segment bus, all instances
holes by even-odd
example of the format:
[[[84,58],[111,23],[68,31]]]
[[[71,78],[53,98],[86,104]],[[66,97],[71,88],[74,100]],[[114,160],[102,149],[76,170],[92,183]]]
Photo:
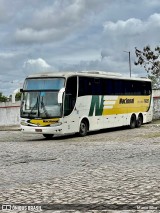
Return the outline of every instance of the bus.
[[[131,128],[139,127],[143,124],[152,121],[152,110],[153,106],[152,95],[151,80],[142,78],[127,78],[117,74],[110,73],[99,71],[80,71],[82,72],[47,73],[33,74],[27,77],[24,82],[23,89],[21,89],[22,97],[20,110],[21,124],[21,132],[42,134],[45,138],[50,139],[55,135],[60,135],[73,133],[77,133],[81,136],[86,136],[89,131],[102,130],[100,129],[128,126]]]

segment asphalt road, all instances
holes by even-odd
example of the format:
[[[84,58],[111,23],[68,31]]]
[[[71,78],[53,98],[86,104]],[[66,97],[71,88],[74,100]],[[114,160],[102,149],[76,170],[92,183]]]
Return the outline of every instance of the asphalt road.
[[[147,124],[135,129],[121,128],[113,129],[91,133],[85,137],[81,138],[74,135],[60,137],[56,137],[52,140],[46,140],[40,135],[36,135],[24,134],[19,131],[0,131],[0,203],[45,203],[49,204],[56,203],[60,204],[67,203],[95,203],[93,202],[131,204],[129,203],[152,204],[160,204],[160,136],[159,125]]]

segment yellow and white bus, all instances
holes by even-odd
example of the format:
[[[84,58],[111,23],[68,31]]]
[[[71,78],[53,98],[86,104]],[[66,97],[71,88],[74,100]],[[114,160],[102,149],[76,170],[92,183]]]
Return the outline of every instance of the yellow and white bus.
[[[125,78],[119,75],[115,75],[107,72],[96,71],[94,72],[81,72],[47,73],[35,74],[28,76],[25,80],[22,92],[21,113],[20,111],[21,119],[21,126],[22,132],[35,133],[43,134],[44,137],[51,138],[55,135],[60,135],[73,133],[77,133],[81,136],[85,136],[88,131],[98,130],[106,128],[125,126],[130,126],[130,128],[140,127],[144,123],[150,122],[152,119],[152,109],[153,107],[151,82],[149,79],[135,78]]]

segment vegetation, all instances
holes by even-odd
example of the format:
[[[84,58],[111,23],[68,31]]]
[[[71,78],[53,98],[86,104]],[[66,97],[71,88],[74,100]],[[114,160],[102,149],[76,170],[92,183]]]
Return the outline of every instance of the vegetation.
[[[18,92],[15,97],[16,102],[17,101],[20,101],[21,99],[21,94],[23,93],[19,92]]]
[[[0,102],[6,102],[8,98],[1,93],[3,92],[0,92]]]
[[[0,102],[5,102],[9,100],[11,101],[12,97],[11,95],[8,97],[10,98],[8,98],[1,93],[3,92],[0,92]],[[21,92],[18,92],[15,96],[15,100],[18,101],[22,100],[21,99]]]
[[[137,62],[136,60],[135,65],[139,65],[144,67],[144,68],[147,72],[148,73],[148,77],[152,80],[153,87],[155,88],[160,87],[160,47],[158,46],[154,48],[154,50],[153,51],[149,45],[145,47],[144,46],[143,50],[138,50],[140,49],[135,48],[135,53],[137,58]]]

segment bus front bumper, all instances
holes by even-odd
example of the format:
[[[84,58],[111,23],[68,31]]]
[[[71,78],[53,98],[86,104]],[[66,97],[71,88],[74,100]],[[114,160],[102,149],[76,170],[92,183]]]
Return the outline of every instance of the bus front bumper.
[[[25,126],[21,125],[21,132],[26,133],[42,134],[51,134],[58,135],[62,135],[63,133],[62,125],[51,127],[43,127],[29,126]]]

